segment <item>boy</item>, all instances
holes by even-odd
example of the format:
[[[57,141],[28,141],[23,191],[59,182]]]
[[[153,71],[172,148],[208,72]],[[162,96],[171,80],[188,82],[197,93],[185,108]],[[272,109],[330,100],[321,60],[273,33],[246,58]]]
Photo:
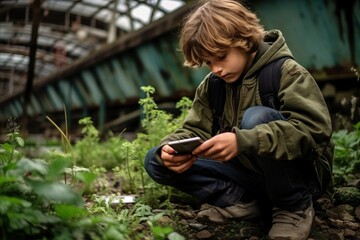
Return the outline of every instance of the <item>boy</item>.
[[[212,135],[213,113],[209,103],[210,94],[208,90],[210,73],[197,88],[193,104],[182,127],[164,138],[159,146],[149,150],[145,160],[145,168],[149,175],[158,183],[172,186],[193,196],[208,204],[198,214],[197,219],[221,222],[231,218],[249,219],[258,217],[265,212],[259,207],[265,205],[272,213],[272,225],[268,235],[269,239],[307,239],[314,218],[313,197],[325,188],[331,177],[331,164],[323,155],[326,151],[332,159],[331,122],[326,104],[316,83],[310,74],[294,60],[280,31],[276,30],[265,32],[256,15],[235,0],[206,0],[186,18],[181,32],[180,46],[185,58],[184,66],[199,67],[206,64],[212,72],[226,82],[226,97],[223,114],[220,123],[220,130],[216,135]],[[257,79],[260,69],[269,62],[284,56],[290,57],[282,64],[280,86],[278,93],[280,104],[279,110],[261,105]],[[169,141],[188,138],[199,136],[204,142],[189,154],[179,155],[167,144]]]

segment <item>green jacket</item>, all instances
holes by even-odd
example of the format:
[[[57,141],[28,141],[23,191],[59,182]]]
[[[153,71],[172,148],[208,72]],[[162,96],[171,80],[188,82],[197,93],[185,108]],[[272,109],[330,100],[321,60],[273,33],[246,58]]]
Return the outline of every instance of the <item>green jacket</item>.
[[[226,97],[222,122],[226,126],[230,126],[232,130],[236,134],[239,153],[237,157],[248,168],[256,171],[251,162],[251,155],[255,153],[261,157],[278,160],[293,160],[297,159],[310,160],[314,165],[319,181],[323,186],[328,184],[331,178],[331,169],[333,153],[333,145],[331,141],[332,129],[331,121],[328,109],[318,85],[309,72],[293,59],[286,60],[282,66],[280,86],[278,96],[281,103],[280,111],[289,121],[274,121],[267,124],[261,124],[250,130],[239,129],[245,110],[252,106],[262,105],[259,94],[257,76],[262,66],[275,59],[286,56],[293,57],[280,31],[272,29],[266,36],[264,41],[270,44],[263,43],[260,47],[252,65],[239,84],[235,85],[226,84]],[[192,107],[187,116],[182,128],[167,136],[161,142],[161,146],[172,140],[182,139],[197,136],[205,140],[211,138],[212,118],[212,112],[209,106],[208,95],[208,85],[209,75],[207,75],[197,88]]]

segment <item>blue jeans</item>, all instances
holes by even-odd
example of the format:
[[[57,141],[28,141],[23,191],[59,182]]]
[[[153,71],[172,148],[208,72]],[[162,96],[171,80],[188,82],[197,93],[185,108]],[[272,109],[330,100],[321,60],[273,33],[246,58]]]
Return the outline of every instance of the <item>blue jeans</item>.
[[[224,207],[236,204],[242,202],[248,202],[255,199],[265,202],[266,206],[273,207],[273,206],[289,210],[298,210],[308,207],[312,199],[309,189],[309,166],[302,161],[280,161],[261,158],[255,155],[253,157],[252,162],[259,171],[257,172],[248,169],[237,159],[233,159],[229,161],[223,162],[202,158],[198,158],[191,168],[182,173],[176,173],[159,163],[155,156],[155,152],[157,148],[151,148],[145,158],[145,168],[150,177],[158,183],[171,186],[189,194],[204,202],[220,207]],[[285,117],[275,110],[271,108],[262,106],[254,106],[245,111],[241,126],[242,129],[249,129],[253,128],[257,125],[277,120],[282,120],[286,121]]]

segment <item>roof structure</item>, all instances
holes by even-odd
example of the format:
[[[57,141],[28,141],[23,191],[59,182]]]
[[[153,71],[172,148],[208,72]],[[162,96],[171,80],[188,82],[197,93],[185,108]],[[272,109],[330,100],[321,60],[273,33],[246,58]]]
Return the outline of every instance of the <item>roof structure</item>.
[[[136,31],[181,7],[185,4],[185,0],[1,0],[0,5],[0,98],[24,88],[29,76],[29,66],[33,67],[33,83],[49,75],[79,59],[85,57],[102,46],[118,39],[130,32]],[[34,64],[30,65],[31,52],[34,52]],[[33,27],[38,23],[37,29]]]

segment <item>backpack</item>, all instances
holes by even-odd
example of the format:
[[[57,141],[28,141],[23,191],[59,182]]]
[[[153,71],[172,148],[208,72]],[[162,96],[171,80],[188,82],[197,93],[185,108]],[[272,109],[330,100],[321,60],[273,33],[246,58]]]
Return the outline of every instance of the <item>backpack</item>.
[[[278,97],[278,92],[280,84],[281,71],[281,67],[284,61],[291,57],[283,57],[274,60],[266,65],[261,69],[258,77],[259,85],[259,91],[262,104],[271,108],[279,110],[280,104]],[[215,135],[220,129],[220,124],[222,117],[226,95],[225,86],[225,81],[220,78],[212,73],[209,78],[208,93],[209,91],[209,103],[213,113],[213,118],[212,135]]]

